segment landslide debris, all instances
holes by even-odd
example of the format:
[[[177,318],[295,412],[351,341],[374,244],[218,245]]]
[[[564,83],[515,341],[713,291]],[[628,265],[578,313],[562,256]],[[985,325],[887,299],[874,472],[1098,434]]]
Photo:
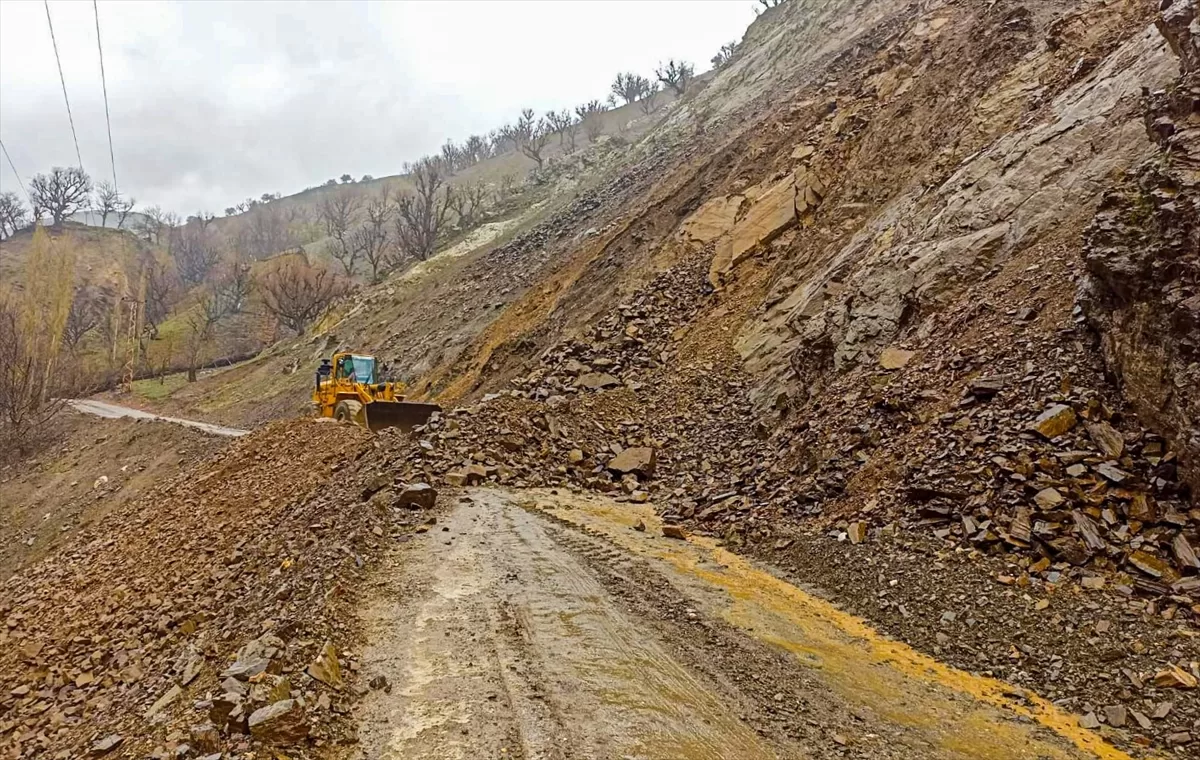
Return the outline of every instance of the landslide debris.
[[[1200,616],[1200,515],[1188,468],[1187,416],[1123,394],[1111,379],[1113,326],[1131,325],[1122,308],[1145,317],[1126,345],[1168,360],[1158,389],[1177,388],[1168,403],[1190,405],[1194,225],[1183,218],[1162,255],[1127,244],[1125,252],[1167,280],[1147,280],[1132,301],[1076,299],[1099,266],[1083,236],[1108,183],[1155,150],[1143,137],[1141,88],[1169,83],[1179,65],[1144,5],[1063,2],[932,5],[924,10],[877,2],[879,27],[862,27],[858,46],[833,60],[704,164],[681,167],[669,180],[681,195],[630,212],[629,229],[652,231],[599,259],[560,296],[552,319],[480,349],[488,363],[475,401],[431,420],[413,447],[392,439],[385,454],[405,478],[460,486],[486,482],[590,488],[654,503],[668,521],[795,568],[800,579],[835,588],[867,616],[917,645],[1052,695],[1119,743],[1193,749],[1200,736],[1200,694],[1179,673],[1200,676],[1196,623]],[[1174,103],[1174,135],[1195,121],[1194,98],[1172,88],[1150,100]],[[1159,191],[1160,226],[1192,208]],[[649,262],[652,272],[636,284],[615,274]],[[799,23],[784,5],[780,24]],[[863,21],[849,12],[842,32]],[[699,99],[723,87],[720,76]],[[1164,308],[1155,289],[1166,282]]]
[[[35,453],[0,463],[0,579],[73,539],[74,532],[102,517],[109,511],[144,494],[158,484],[223,447],[227,440],[179,426],[129,420],[104,420],[66,410],[45,431],[47,443]]]
[[[230,629],[200,673],[209,724],[184,720],[190,690],[160,657],[153,687],[136,692],[138,715],[84,729],[50,727],[50,697],[85,687],[33,688],[3,704],[8,735],[39,748],[58,735],[107,748],[129,745],[145,710],[172,717],[155,740],[208,746],[213,731],[235,753],[254,751],[253,737],[314,747],[340,736],[321,706],[345,708],[339,679],[353,684],[352,630],[304,623],[294,637],[260,620],[292,620],[265,602],[301,563],[284,568],[275,536],[306,542],[326,564],[294,598],[321,609],[383,538],[410,530],[430,502],[427,488],[487,483],[596,489],[657,506],[674,536],[712,535],[830,590],[887,631],[956,664],[1030,686],[1079,714],[1080,723],[1127,747],[1156,746],[1193,754],[1200,737],[1200,566],[1200,516],[1188,478],[1194,237],[1188,188],[1195,96],[1176,80],[1185,45],[1175,0],[1154,33],[1146,3],[1074,0],[920,3],[792,0],[756,27],[742,56],[669,119],[696,127],[695,138],[647,150],[655,162],[619,175],[612,183],[407,300],[406,320],[380,335],[414,373],[441,364],[422,386],[475,396],[408,436],[386,430],[318,512],[246,538],[239,556],[268,594],[212,620]],[[1153,173],[1142,171],[1094,211],[1114,176],[1154,156]],[[1162,369],[1139,401],[1139,372]],[[1157,131],[1148,143],[1142,121],[1147,102]],[[88,663],[80,641],[71,679]],[[343,516],[328,506],[364,504]],[[736,119],[707,120],[711,108]]]
[[[410,489],[403,505],[391,498],[404,489],[370,466],[373,436],[355,427],[305,420],[275,424],[241,439],[188,472],[82,530],[69,546],[12,576],[0,588],[0,753],[7,757],[79,758],[84,756],[252,758],[279,749],[291,758],[309,757],[353,739],[344,714],[362,689],[353,650],[357,642],[352,605],[365,568],[389,540],[411,533],[431,504],[430,489]]]

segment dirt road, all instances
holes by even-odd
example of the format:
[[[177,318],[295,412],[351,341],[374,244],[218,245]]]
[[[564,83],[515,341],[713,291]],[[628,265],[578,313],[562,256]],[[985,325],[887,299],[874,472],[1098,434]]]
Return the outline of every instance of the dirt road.
[[[203,422],[159,415],[128,407],[121,406],[91,399],[74,399],[66,401],[70,406],[80,412],[110,419],[126,418],[158,420],[193,428],[214,435],[230,437],[236,437],[246,435],[249,431],[240,429],[221,426]]]
[[[389,686],[371,693],[364,706],[361,753],[363,758],[636,758],[648,760],[718,758],[1123,758],[1128,756],[1076,725],[1076,719],[1034,695],[997,681],[953,670],[871,630],[861,621],[702,539],[665,539],[651,509],[590,497],[475,489],[426,533],[395,550],[366,617],[369,645],[363,660],[368,676],[385,675]]]

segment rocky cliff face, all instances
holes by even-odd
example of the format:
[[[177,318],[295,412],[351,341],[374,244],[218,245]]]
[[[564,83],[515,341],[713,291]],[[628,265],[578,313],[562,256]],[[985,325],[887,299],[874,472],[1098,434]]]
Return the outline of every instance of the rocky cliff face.
[[[1179,62],[1180,76],[1165,87],[1148,93],[1144,99],[1146,133],[1158,150],[1128,174],[1120,185],[1107,193],[1086,234],[1085,259],[1088,273],[1083,286],[1083,302],[1089,322],[1099,334],[1105,362],[1140,415],[1176,442],[1185,476],[1195,488],[1200,488],[1200,13],[1192,0],[1173,0],[1155,23]]]
[[[874,74],[831,102],[829,115],[809,130],[808,141],[816,150],[810,161],[829,188],[826,202],[836,208],[785,248],[780,280],[788,278],[762,316],[745,327],[738,347],[759,381],[756,393],[761,409],[783,396],[803,401],[819,392],[832,375],[875,360],[887,346],[934,327],[930,319],[974,283],[1064,225],[1081,225],[1113,176],[1140,162],[1153,148],[1143,136],[1138,98],[1142,87],[1164,88],[1175,72],[1175,61],[1161,35],[1150,26],[1115,47],[1107,33],[1131,20],[1120,4],[1039,3],[1038,13],[1014,4],[993,4],[984,10],[949,6],[910,18],[867,72]],[[947,66],[967,72],[948,90],[934,82]],[[968,129],[944,133],[945,117],[969,122]],[[959,47],[964,36],[974,33],[980,46]],[[908,145],[887,138],[897,130],[911,138]]]

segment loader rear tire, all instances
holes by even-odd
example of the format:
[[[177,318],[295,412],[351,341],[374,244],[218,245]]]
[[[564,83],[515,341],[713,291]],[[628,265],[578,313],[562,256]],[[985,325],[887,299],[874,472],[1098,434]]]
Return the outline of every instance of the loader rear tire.
[[[338,421],[344,421],[362,425],[362,405],[360,402],[351,400],[344,400],[337,403],[334,410],[334,418]]]

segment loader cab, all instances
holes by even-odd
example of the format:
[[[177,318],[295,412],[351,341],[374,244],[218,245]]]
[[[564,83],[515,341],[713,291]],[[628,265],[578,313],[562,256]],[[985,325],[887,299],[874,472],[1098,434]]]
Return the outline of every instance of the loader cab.
[[[323,358],[315,373],[316,391],[319,393],[321,389],[322,383],[328,381],[331,377],[333,368],[329,359]]]
[[[363,384],[375,384],[375,361],[374,357],[358,355],[346,354],[336,358],[336,363],[334,379]]]

